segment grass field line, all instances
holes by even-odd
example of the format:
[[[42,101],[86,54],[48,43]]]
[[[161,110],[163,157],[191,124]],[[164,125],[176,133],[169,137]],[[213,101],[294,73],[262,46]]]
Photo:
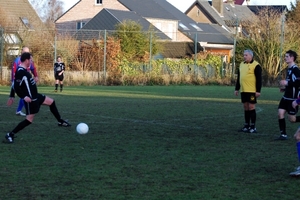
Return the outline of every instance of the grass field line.
[[[118,118],[100,115],[92,114],[88,114],[80,113],[81,116],[90,116],[94,118],[96,117],[105,119],[116,120],[114,123],[117,121],[122,121],[136,123],[140,123],[151,124],[167,126],[173,126],[181,128],[198,129],[202,129],[202,127],[198,126],[191,126],[181,125],[177,123],[170,123],[160,122],[156,120],[144,120],[138,119],[122,118]],[[18,116],[16,116],[16,121],[1,121],[0,123],[3,124],[14,124],[20,119],[22,119],[22,117]],[[92,124],[98,124],[111,123],[109,122],[105,122],[93,121],[95,122],[89,121],[85,121],[85,123]],[[52,120],[47,120],[47,122],[40,122],[38,123],[45,124],[53,123]],[[73,112],[60,112],[62,113],[74,115],[75,114],[77,114]],[[0,106],[0,107],[5,108],[9,108],[9,110],[12,110],[12,116],[14,110],[6,106]],[[40,110],[40,112],[50,112],[48,109],[46,110]],[[70,123],[72,123],[72,120],[69,118]],[[35,116],[38,117],[38,116],[39,115]]]
[[[191,126],[180,124],[177,123],[179,121],[187,121],[203,119],[208,119],[223,118],[224,116],[225,115],[206,116],[199,118],[180,119],[176,119],[170,120],[176,122],[176,123],[169,123],[161,122],[161,120],[146,120],[138,119],[122,118],[118,118],[107,116],[91,114],[88,114],[80,113],[80,115],[89,116],[94,117],[92,118],[99,117],[104,119],[117,120],[114,122],[121,121],[136,123],[147,124],[152,124],[165,126],[169,126],[183,128],[193,129],[197,129],[199,130],[204,128],[201,126]],[[85,123],[91,124],[100,124],[111,123],[109,122],[101,122],[97,121],[97,122],[86,121]],[[243,114],[238,114],[234,115],[229,115],[231,116],[226,115],[227,119],[229,116],[230,118],[234,117],[235,118],[241,116],[243,116]],[[13,123],[17,123],[14,121],[1,121],[0,123],[2,124]],[[259,107],[256,107],[256,112],[259,113],[263,111],[263,109]],[[46,121],[48,122],[38,122],[40,123],[45,124],[54,123],[50,120]],[[76,113],[72,112],[62,112],[62,113],[74,115]],[[0,106],[0,107],[5,108],[9,108],[10,111],[11,109],[12,108],[5,106]],[[40,111],[46,112],[50,112],[48,109],[46,110],[42,110]],[[70,123],[71,122],[73,121],[69,119]]]

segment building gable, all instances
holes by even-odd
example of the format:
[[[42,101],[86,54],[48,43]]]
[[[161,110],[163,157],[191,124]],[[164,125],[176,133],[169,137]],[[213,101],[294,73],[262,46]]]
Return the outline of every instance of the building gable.
[[[117,24],[122,23],[129,20],[132,21],[139,23],[142,27],[143,31],[149,31],[149,29],[152,29],[156,34],[160,40],[170,40],[170,38],[159,30],[157,28],[153,27],[151,23],[150,23],[146,20],[132,11],[125,11],[109,9],[103,9],[81,29],[78,31],[77,38],[79,37],[79,39],[84,40],[90,40],[94,38],[98,38],[99,34],[95,32],[93,34],[94,30],[106,30],[111,33],[115,31],[116,27]]]
[[[98,3],[94,0],[80,0],[72,7],[68,10],[60,17],[55,21],[55,25],[57,29],[62,30],[72,30],[81,28],[90,20],[99,13],[102,9],[106,8],[110,9],[127,10],[129,10],[121,4],[120,4],[118,0],[103,0],[98,2]]]

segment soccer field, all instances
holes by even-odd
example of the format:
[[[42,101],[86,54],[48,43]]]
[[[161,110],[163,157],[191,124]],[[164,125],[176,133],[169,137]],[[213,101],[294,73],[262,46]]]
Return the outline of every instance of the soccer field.
[[[298,125],[287,122],[288,141],[273,141],[279,135],[277,113],[277,106],[282,95],[277,88],[263,88],[257,106],[257,134],[236,132],[243,126],[244,121],[242,104],[239,97],[234,96],[234,86],[222,86],[105,86],[82,87],[65,87],[63,92],[53,93],[54,87],[39,87],[39,92],[54,98],[57,106],[63,118],[68,119],[72,127],[58,127],[48,107],[41,107],[40,113],[36,115],[34,123],[18,133],[14,144],[1,144],[0,159],[0,200],[23,199],[38,200],[71,199],[89,200],[100,199],[135,199],[139,200],[150,199],[176,199],[180,200],[193,199],[208,200],[213,199],[230,200],[234,199],[253,200],[300,199],[299,189],[300,179],[288,177],[298,164],[295,141],[292,137]],[[18,99],[11,108],[6,106],[9,91],[9,87],[0,87],[1,113],[1,138],[25,117],[15,115]],[[88,123],[90,132],[84,136],[76,133],[76,125],[81,122]]]

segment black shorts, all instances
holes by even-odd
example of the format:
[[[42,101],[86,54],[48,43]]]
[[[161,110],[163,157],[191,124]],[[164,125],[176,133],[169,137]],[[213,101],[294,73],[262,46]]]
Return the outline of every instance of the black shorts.
[[[54,77],[55,75],[55,80],[63,81],[64,77],[63,73],[62,75],[55,74]]]
[[[257,102],[256,94],[255,93],[241,92],[241,101],[242,103],[246,103],[247,102],[252,104],[256,104]]]
[[[24,99],[24,103],[26,111],[26,115],[35,114],[39,112],[40,107],[43,103],[45,100],[46,96],[38,93],[38,95],[37,99],[33,100],[29,103],[27,103]]]
[[[296,115],[298,111],[298,105],[295,110],[292,106],[292,102],[295,100],[289,100],[282,98],[279,104],[278,109],[282,109],[286,110],[289,115]]]

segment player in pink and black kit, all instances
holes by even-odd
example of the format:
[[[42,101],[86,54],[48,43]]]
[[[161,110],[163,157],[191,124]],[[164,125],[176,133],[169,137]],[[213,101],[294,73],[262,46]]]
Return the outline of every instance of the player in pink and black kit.
[[[20,64],[21,63],[20,58],[20,56],[16,58],[13,64],[12,68],[11,79],[13,83],[15,76],[15,75],[17,68]],[[31,72],[34,76],[35,81],[37,82],[38,80],[38,76],[36,68],[33,61],[31,59],[31,63],[27,70]],[[16,112],[16,115],[25,116],[27,115],[21,111],[24,105],[24,103],[23,99],[20,99],[19,102]],[[22,53],[30,51],[28,47],[23,47],[22,49]]]
[[[38,93],[36,83],[31,74],[27,70],[31,63],[31,57],[30,53],[26,52],[21,55],[21,63],[18,67],[16,71],[15,78],[11,88],[10,97],[7,103],[8,106],[11,106],[14,100],[15,92],[22,99],[24,99],[24,101],[26,112],[26,119],[22,121],[10,132],[5,135],[4,143],[13,143],[15,134],[26,127],[32,123],[35,116],[39,111],[41,105],[45,105],[49,106],[51,112],[58,121],[58,126],[68,127],[71,126],[68,122],[62,119],[59,113],[54,100],[51,98],[42,94]]]

